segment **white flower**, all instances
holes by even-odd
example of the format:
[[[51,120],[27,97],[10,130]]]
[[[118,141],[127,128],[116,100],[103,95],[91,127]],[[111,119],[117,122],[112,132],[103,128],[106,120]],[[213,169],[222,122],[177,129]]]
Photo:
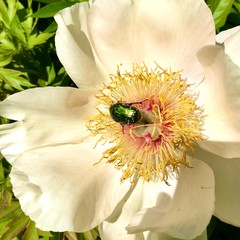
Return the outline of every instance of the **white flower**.
[[[0,115],[17,121],[0,127],[0,146],[3,154],[12,165],[11,178],[14,193],[19,200],[23,211],[32,218],[40,229],[56,231],[86,231],[98,225],[103,240],[167,239],[178,238],[185,239],[206,238],[205,229],[213,214],[226,222],[240,227],[239,183],[240,157],[239,97],[240,91],[240,28],[235,28],[215,36],[213,19],[210,11],[203,0],[151,0],[97,0],[94,2],[77,4],[60,12],[55,18],[58,24],[56,39],[56,45],[58,56],[70,76],[79,88],[61,87],[36,88],[12,95],[0,103]],[[140,111],[141,119],[135,123],[122,126],[111,118],[109,111],[110,105],[130,103],[132,108]],[[100,104],[97,112],[95,104]]]

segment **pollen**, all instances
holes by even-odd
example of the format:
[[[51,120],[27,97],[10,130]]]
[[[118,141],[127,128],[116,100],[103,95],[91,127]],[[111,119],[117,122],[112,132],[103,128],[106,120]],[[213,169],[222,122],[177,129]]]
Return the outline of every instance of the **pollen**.
[[[118,67],[116,75],[110,75],[111,82],[101,88],[96,96],[98,113],[96,115],[89,117],[86,121],[87,128],[93,135],[98,137],[97,144],[109,142],[111,147],[104,151],[100,160],[97,164],[99,164],[103,161],[109,164],[113,164],[122,174],[121,182],[130,179],[133,183],[135,178],[140,178],[144,181],[149,181],[160,179],[166,182],[170,176],[179,172],[180,165],[191,167],[187,156],[194,159],[194,148],[198,145],[198,141],[203,139],[202,130],[204,118],[203,109],[195,104],[199,94],[193,92],[190,84],[188,84],[187,79],[182,77],[181,72],[174,72],[167,69],[163,69],[157,65],[152,70],[145,66],[134,65],[131,72],[127,71],[122,73]],[[141,119],[135,122],[125,122],[124,118],[121,119],[121,123],[112,119],[109,109],[114,104],[118,104],[129,109],[133,108],[141,115]]]

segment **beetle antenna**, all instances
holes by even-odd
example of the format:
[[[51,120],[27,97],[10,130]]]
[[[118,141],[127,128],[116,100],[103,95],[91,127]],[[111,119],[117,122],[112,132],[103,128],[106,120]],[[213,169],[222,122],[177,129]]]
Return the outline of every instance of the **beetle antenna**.
[[[137,102],[129,103],[128,103],[130,106],[134,104],[141,104],[146,101],[150,99],[145,99],[145,100]]]

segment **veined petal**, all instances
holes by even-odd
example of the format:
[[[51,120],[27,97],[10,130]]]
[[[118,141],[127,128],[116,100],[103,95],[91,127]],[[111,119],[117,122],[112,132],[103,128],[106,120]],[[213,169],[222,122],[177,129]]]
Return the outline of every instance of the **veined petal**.
[[[235,64],[237,64],[240,68],[240,26],[224,31],[218,34],[216,37],[217,42],[222,43],[224,43],[224,47],[225,51],[229,56]]]
[[[94,89],[85,90],[81,90],[73,88],[63,87],[48,87],[46,88],[37,88],[28,90],[12,95],[2,102],[0,104],[0,115],[7,118],[19,121],[17,122],[0,126],[0,147],[3,154],[7,159],[8,161],[12,162],[17,155],[21,154],[25,151],[36,148],[40,148],[44,146],[53,146],[66,143],[80,143],[88,134],[84,125],[83,120],[89,113],[92,109],[93,103],[89,100],[94,93]]]
[[[204,69],[205,75],[203,82],[198,87],[200,92],[199,97],[199,104],[203,105],[206,116],[204,125],[205,131],[204,133],[207,137],[207,141],[200,142],[201,147],[216,154],[229,158],[240,156],[239,148],[240,144],[240,128],[239,124],[240,118],[240,68],[235,64],[231,60],[224,52],[222,48],[218,46],[208,46],[199,51],[198,56],[201,63]]]
[[[69,75],[78,87],[91,87],[96,86],[102,84],[105,77],[105,71],[102,65],[95,55],[88,37],[88,29],[86,19],[91,3],[87,2],[82,2],[84,3],[76,4],[70,8],[66,8],[59,12],[55,17],[58,27],[55,38],[56,49],[58,57]]]
[[[119,202],[123,199],[125,195],[131,187],[131,183],[127,182],[120,184],[121,171],[120,173],[111,165],[102,163],[96,164],[101,157],[103,147],[90,148],[91,144],[87,139],[79,144],[68,144],[57,146],[35,149],[24,153],[14,161],[12,170],[10,175],[14,194],[19,199],[21,207],[26,215],[27,215],[36,222],[36,226],[41,229],[47,231],[87,231],[98,225],[108,217]]]
[[[240,220],[239,216],[240,208],[239,202],[240,192],[240,184],[239,186],[240,178],[240,158],[228,159],[223,157],[204,150],[199,148],[195,153],[196,157],[200,158],[210,166],[213,170],[216,184],[215,185],[215,198],[216,196],[215,205],[215,211],[214,215],[223,221],[232,225],[240,227]]]
[[[144,208],[137,213],[132,219],[127,229],[129,233],[135,233],[143,231],[151,231],[162,232],[173,237],[185,239],[192,239],[202,234],[210,220],[214,210],[214,179],[212,170],[203,162],[196,160],[192,162],[192,168],[181,167],[175,190],[174,192],[170,181],[169,192],[173,191],[173,195],[171,194],[162,193],[160,186],[157,189],[157,183],[154,189],[153,196],[148,194],[149,190],[149,184],[143,184],[143,202],[146,201]],[[150,203],[155,200],[155,204],[146,204],[148,202]]]
[[[176,70],[184,70],[184,73],[193,78],[201,73],[200,66],[196,59],[196,54],[199,49],[206,45],[215,44],[215,36],[214,25],[211,13],[208,7],[202,0],[170,1],[166,0],[162,1],[154,0],[150,2],[146,0],[139,1],[119,0],[103,0],[101,1],[96,1],[91,7],[88,18],[89,26],[89,33],[95,50],[100,59],[110,72],[115,72],[117,64],[122,64],[127,68],[131,68],[133,62],[141,63],[145,62],[146,64],[155,62],[164,68],[170,68]],[[109,8],[112,11],[105,11]]]

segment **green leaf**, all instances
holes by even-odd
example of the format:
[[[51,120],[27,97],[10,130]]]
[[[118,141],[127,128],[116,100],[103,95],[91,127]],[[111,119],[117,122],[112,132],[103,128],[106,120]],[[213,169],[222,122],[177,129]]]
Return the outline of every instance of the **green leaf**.
[[[26,44],[27,40],[26,42],[26,37],[23,29],[19,20],[18,16],[16,15],[12,22],[11,21],[10,30],[11,34],[19,39],[22,43]]]
[[[61,2],[64,0],[34,0],[34,1],[42,3],[48,4],[56,2]]]
[[[43,79],[39,79],[38,82],[38,83],[41,87],[45,87],[50,85],[54,86],[55,84],[53,83],[56,77],[56,74],[53,63],[51,66],[46,66],[46,70],[48,78],[47,81]]]
[[[16,50],[15,46],[12,40],[10,35],[6,34],[2,34],[1,36],[0,34],[0,42],[1,50],[14,51]]]
[[[29,36],[28,43],[29,50],[30,49],[34,47],[34,46],[39,45],[44,43],[56,33],[39,33],[41,34],[36,35],[38,34],[33,34]]]
[[[48,82],[49,84],[53,82],[56,76],[56,72],[55,71],[53,63],[51,66],[47,66],[48,80]]]
[[[12,202],[10,206],[6,207],[1,206],[0,217],[0,219],[4,218],[11,214],[12,214],[18,209],[20,209],[19,203],[17,202]]]
[[[10,34],[3,30],[0,34],[0,67],[6,65],[12,61],[12,57],[16,50],[15,46],[12,40],[12,38]]]
[[[217,6],[213,13],[213,16],[215,24],[216,29],[218,29],[223,26],[224,26],[225,23],[228,15],[231,11],[234,1],[235,0],[221,0]]]
[[[31,221],[27,227],[22,238],[22,240],[38,240],[39,238],[38,231],[36,227],[35,228],[35,223]]]
[[[218,5],[221,0],[208,0],[207,3],[207,4],[211,10],[212,12],[213,13],[216,9]]]
[[[77,234],[74,232],[66,232],[65,231],[64,236],[66,236],[68,240],[78,240]]]
[[[55,3],[51,3],[44,7],[40,9],[32,15],[31,15],[32,17],[43,18],[47,18],[52,17],[58,12],[62,9],[69,7],[75,4],[77,2],[57,2]]]
[[[47,33],[48,32],[49,33],[54,32],[55,33],[57,29],[57,23],[55,21],[51,21],[53,22],[43,31]]]
[[[53,235],[49,232],[43,231],[39,229],[38,228],[38,233],[40,237],[41,235],[41,240],[47,240],[51,238],[52,236]]]
[[[8,230],[2,235],[1,240],[10,240],[17,236],[18,234],[24,230],[28,222],[30,221],[28,217],[27,217],[23,214],[20,215],[20,216],[13,219],[7,226],[8,226]]]
[[[8,16],[11,23],[14,18],[15,18],[17,9],[18,1],[16,0],[9,0],[7,1],[6,1],[8,5]]]
[[[2,163],[2,159],[0,159],[0,178],[1,182],[3,180],[5,180],[4,171],[4,169]],[[1,157],[2,157],[2,156],[1,155]]]
[[[0,3],[0,20],[3,21],[6,26],[9,26],[11,21],[10,18],[9,13],[8,15],[8,10],[7,6],[4,2],[4,1],[1,0]]]
[[[91,232],[88,232],[84,233],[84,236],[86,240],[94,240],[93,235],[92,236]]]
[[[10,189],[6,189],[6,188],[2,190],[1,197],[2,198],[0,202],[2,204],[0,205],[5,205],[9,206],[11,204],[12,198],[12,193],[8,190]]]
[[[240,3],[236,2],[235,1],[234,5],[240,14]]]
[[[12,60],[13,53],[8,51],[1,51],[0,49],[0,67],[7,66],[5,65],[9,64]]]
[[[26,9],[24,8],[18,11],[18,16],[20,20],[21,24],[22,27],[24,31],[27,36],[30,35],[33,30],[35,23],[36,25],[37,19],[33,20],[33,18],[28,16],[32,14],[32,9]]]
[[[93,229],[90,231],[92,235],[94,238],[95,239],[97,239],[99,235],[98,228],[94,228],[96,229]]]
[[[7,229],[7,225],[11,219],[9,221],[9,218],[6,218],[0,221],[0,237],[6,232],[8,228]]]
[[[23,90],[22,86],[24,86],[29,88],[35,86],[28,81],[23,73],[19,71],[11,69],[1,68],[0,69],[0,79],[2,79],[5,83],[11,87],[16,89],[19,90]]]

